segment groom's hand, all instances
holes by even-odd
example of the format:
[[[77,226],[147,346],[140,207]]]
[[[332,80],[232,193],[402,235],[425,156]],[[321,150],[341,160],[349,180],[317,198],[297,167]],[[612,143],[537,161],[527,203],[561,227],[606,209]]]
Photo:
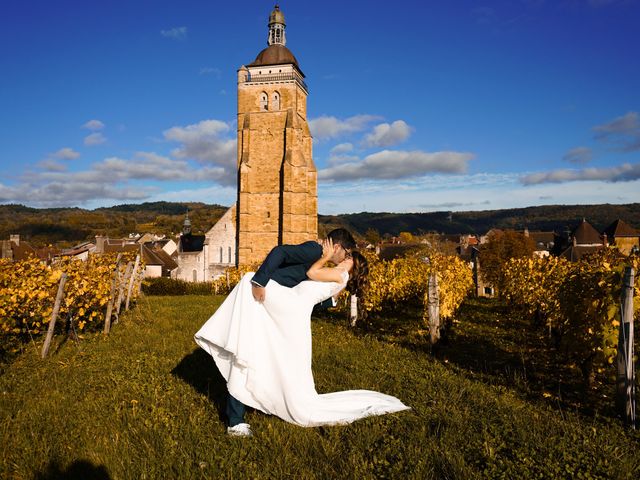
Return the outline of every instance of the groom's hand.
[[[264,287],[256,286],[258,285],[253,284],[252,286],[252,290],[253,296],[256,301],[260,303],[264,302],[266,294],[266,291]]]

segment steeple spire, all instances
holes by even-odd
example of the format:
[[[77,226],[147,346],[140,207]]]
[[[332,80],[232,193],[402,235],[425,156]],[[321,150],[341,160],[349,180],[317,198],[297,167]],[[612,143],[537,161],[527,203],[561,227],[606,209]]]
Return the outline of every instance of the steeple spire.
[[[269,19],[269,28],[268,45],[270,46],[276,44],[284,46],[286,45],[285,29],[286,25],[284,15],[280,10],[279,6],[276,2],[274,9],[271,13]]]
[[[189,213],[187,208],[186,217],[183,224],[183,235],[187,235],[191,234],[192,229],[191,224],[191,222],[189,218]]]

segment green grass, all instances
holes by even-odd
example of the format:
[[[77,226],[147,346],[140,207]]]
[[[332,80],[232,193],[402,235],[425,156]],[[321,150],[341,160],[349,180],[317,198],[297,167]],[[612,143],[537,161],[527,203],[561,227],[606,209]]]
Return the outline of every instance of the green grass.
[[[96,478],[100,479],[307,478],[439,478],[448,479],[503,478],[632,478],[640,476],[639,434],[624,430],[616,421],[554,406],[545,399],[523,394],[523,390],[489,376],[490,368],[474,370],[458,348],[471,348],[470,343],[454,337],[435,357],[426,352],[421,338],[387,333],[357,334],[334,319],[313,321],[314,370],[317,389],[321,392],[360,388],[373,389],[397,396],[414,410],[366,419],[347,426],[304,429],[254,411],[247,415],[256,435],[250,439],[228,438],[221,420],[225,389],[211,359],[194,345],[192,335],[220,303],[221,297],[188,296],[180,297],[146,297],[106,337],[88,335],[78,344],[68,340],[43,362],[31,347],[5,368],[0,378],[0,479]],[[475,310],[492,313],[490,304],[477,303],[463,314],[470,317]]]

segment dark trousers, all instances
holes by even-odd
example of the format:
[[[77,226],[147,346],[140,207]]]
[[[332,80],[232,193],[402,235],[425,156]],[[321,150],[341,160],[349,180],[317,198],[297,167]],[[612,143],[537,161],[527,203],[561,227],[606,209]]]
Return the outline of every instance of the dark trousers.
[[[227,397],[226,410],[226,414],[229,428],[244,422],[244,417],[246,406],[242,403],[236,399],[229,393]]]

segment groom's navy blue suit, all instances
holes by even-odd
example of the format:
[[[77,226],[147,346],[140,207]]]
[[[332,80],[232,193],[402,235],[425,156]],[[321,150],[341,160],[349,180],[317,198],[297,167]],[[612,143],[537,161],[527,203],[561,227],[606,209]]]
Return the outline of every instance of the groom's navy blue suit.
[[[283,245],[273,248],[251,280],[256,286],[266,287],[269,280],[273,280],[285,287],[293,287],[307,279],[306,273],[309,269],[322,255],[323,248],[317,241],[309,241],[299,245]],[[229,394],[228,396],[226,410],[229,426],[233,426],[244,422],[245,405]],[[324,307],[332,307],[332,300],[328,299],[320,305]]]

